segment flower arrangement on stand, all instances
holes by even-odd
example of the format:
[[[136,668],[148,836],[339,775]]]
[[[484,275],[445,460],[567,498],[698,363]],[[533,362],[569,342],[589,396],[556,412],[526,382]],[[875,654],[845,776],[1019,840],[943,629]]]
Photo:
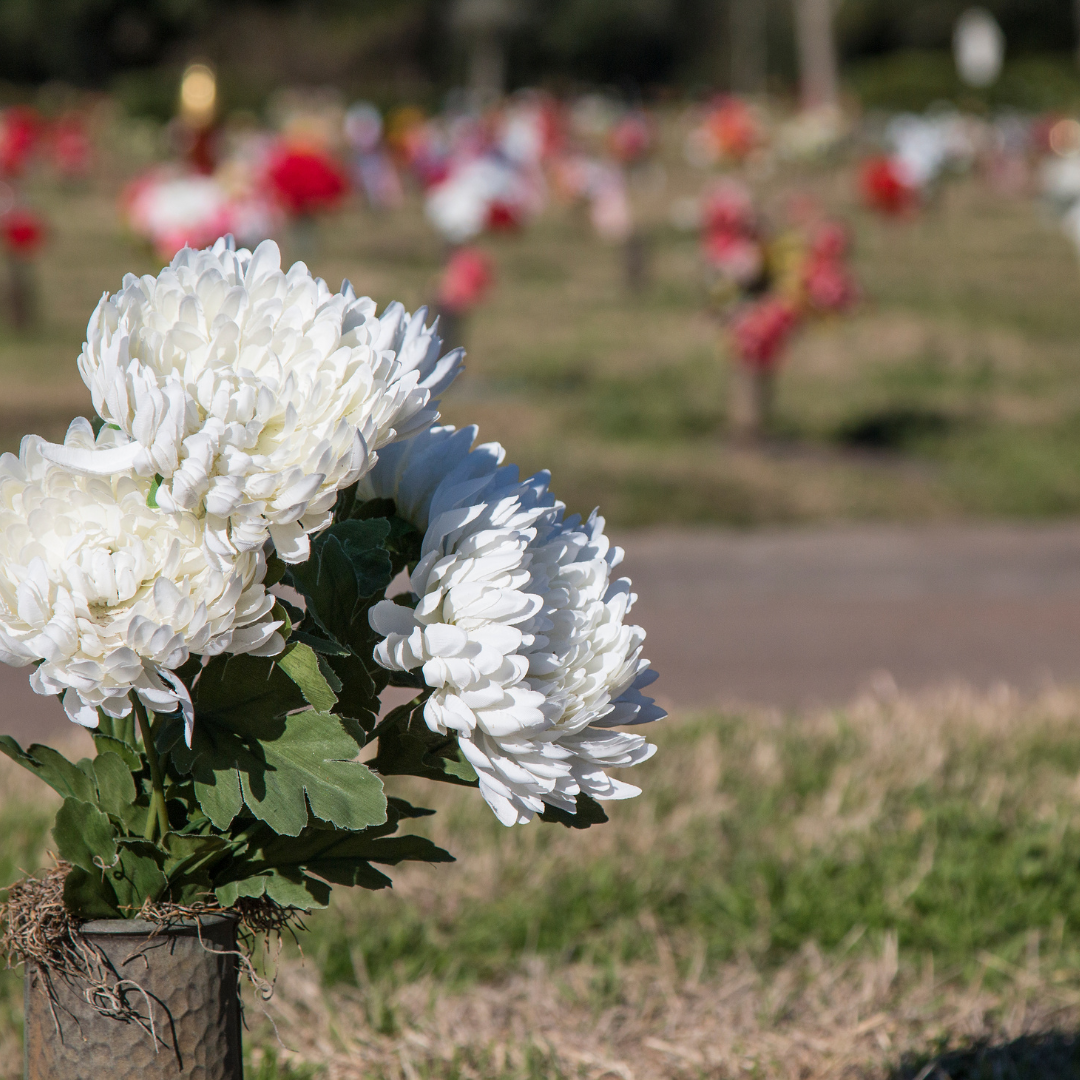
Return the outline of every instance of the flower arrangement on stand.
[[[776,375],[786,348],[796,330],[809,318],[846,312],[857,299],[857,287],[847,263],[848,241],[844,228],[803,209],[789,228],[771,234],[756,208],[749,190],[737,181],[724,180],[708,189],[701,201],[702,256],[707,270],[710,307],[723,323],[729,351],[736,361],[731,399],[731,427],[736,434],[755,439],[769,428],[772,416]]]
[[[284,142],[271,152],[266,168],[266,179],[269,190],[290,220],[295,245],[301,252],[310,253],[316,248],[317,217],[339,208],[349,189],[347,174],[337,159],[321,147]]]
[[[437,296],[437,308],[439,316],[439,329],[443,340],[452,344],[460,344],[464,339],[466,322],[471,312],[484,300],[494,283],[494,267],[491,259],[478,247],[467,245],[456,248],[451,255],[439,281]]]
[[[104,296],[91,318],[79,364],[101,426],[76,419],[61,445],[27,435],[17,456],[0,457],[0,661],[31,669],[31,684],[93,735],[97,756],[75,764],[47,747],[0,736],[0,749],[62,795],[52,835],[59,860],[53,872],[12,885],[2,911],[5,947],[28,966],[27,1058],[30,1078],[166,1077],[201,1053],[223,1079],[241,1076],[237,968],[256,976],[238,943],[327,905],[332,886],[386,887],[383,867],[407,860],[448,861],[451,855],[398,828],[428,813],[391,793],[395,776],[475,787],[503,824],[542,820],[580,829],[606,820],[600,803],[634,796],[639,790],[607,772],[645,761],[654,750],[634,728],[664,715],[643,692],[655,676],[642,654],[644,632],[627,619],[635,598],[599,516],[569,516],[544,472],[522,480],[497,444],[476,445],[477,430],[435,426],[438,398],[462,368],[461,350],[445,353],[425,314],[355,296],[347,281],[336,294],[300,262],[285,271],[272,241],[250,252],[221,241],[204,250],[183,249],[157,277],[127,275],[119,292]],[[379,697],[387,685],[411,688],[415,698],[384,715]],[[304,597],[303,611],[269,591],[280,581]],[[388,585],[405,570],[411,591],[387,600]]]
[[[36,275],[36,261],[47,238],[47,228],[44,220],[38,213],[23,205],[17,203],[0,216],[0,235],[8,264],[8,280],[7,311],[12,326],[19,330],[27,330],[37,323],[40,313]]]

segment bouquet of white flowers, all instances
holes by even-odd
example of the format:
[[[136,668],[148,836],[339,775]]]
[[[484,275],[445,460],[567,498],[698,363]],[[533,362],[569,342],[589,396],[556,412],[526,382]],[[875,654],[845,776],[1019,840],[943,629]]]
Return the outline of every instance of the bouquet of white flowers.
[[[63,900],[73,920],[116,919],[176,908],[229,911],[261,897],[292,911],[326,906],[332,884],[381,888],[390,882],[374,865],[451,859],[422,837],[393,835],[404,820],[430,813],[384,791],[384,779],[402,774],[475,787],[506,826],[539,818],[581,828],[606,820],[598,803],[639,793],[606,771],[643,762],[655,748],[626,729],[664,716],[642,692],[654,676],[641,654],[644,633],[625,621],[634,600],[629,581],[613,574],[623,554],[605,538],[603,518],[568,517],[542,473],[522,481],[497,444],[475,445],[477,430],[435,426],[437,398],[461,369],[461,350],[446,354],[425,313],[356,297],[347,281],[335,294],[300,262],[283,272],[277,247],[268,241],[249,253],[221,240],[205,251],[182,250],[156,278],[127,276],[119,293],[104,296],[91,318],[79,366],[101,423],[75,420],[61,446],[27,435],[19,455],[0,458],[0,661],[29,667],[34,690],[59,697],[70,719],[91,730],[98,756],[73,764],[51,748],[0,737],[0,749],[63,795],[53,834],[64,871]],[[414,700],[382,716],[379,695],[390,685],[415,689]],[[302,608],[270,592],[279,582],[304,598]],[[409,587],[388,600],[390,582],[407,572]]]

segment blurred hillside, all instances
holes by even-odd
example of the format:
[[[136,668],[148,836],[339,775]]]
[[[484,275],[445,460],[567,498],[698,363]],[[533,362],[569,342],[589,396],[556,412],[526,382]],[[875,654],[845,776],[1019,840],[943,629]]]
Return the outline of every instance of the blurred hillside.
[[[54,81],[118,92],[131,111],[167,118],[173,107],[177,69],[194,56],[212,60],[222,75],[226,103],[233,108],[258,109],[276,85],[323,83],[386,103],[406,99],[431,104],[461,80],[466,61],[464,45],[453,30],[452,0],[4,0],[0,4],[0,81],[8,83],[7,96],[19,96],[14,88]],[[671,89],[697,91],[729,86],[739,67],[732,54],[742,11],[764,7],[765,77],[770,88],[784,93],[794,84],[795,71],[791,0],[517,0],[515,24],[509,36],[509,77],[513,86],[607,84],[631,93]],[[851,90],[873,107],[922,107],[928,100],[959,95],[948,54],[952,27],[966,0],[841,0],[836,21],[839,48]],[[1073,0],[992,0],[984,5],[999,19],[1009,45],[1006,75],[988,103],[1043,109],[1080,100],[1080,82],[1074,61],[1077,33]]]

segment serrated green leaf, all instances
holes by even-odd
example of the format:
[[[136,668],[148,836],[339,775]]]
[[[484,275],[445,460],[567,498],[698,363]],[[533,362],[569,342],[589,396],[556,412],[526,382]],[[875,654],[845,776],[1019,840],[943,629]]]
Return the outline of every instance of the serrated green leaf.
[[[281,726],[273,721],[306,704],[300,689],[272,658],[254,657],[245,654],[236,656],[219,656],[210,661],[202,671],[193,693],[197,730],[201,722],[219,725],[245,737],[262,738]]]
[[[365,600],[385,591],[394,574],[390,556],[382,545],[391,532],[391,526],[384,518],[367,520],[347,520],[336,523],[313,540],[311,555],[307,561],[290,568],[291,582],[306,598],[308,612],[325,633],[343,645],[362,645],[372,632],[367,624]]]
[[[12,736],[0,735],[0,750],[13,760],[33,773],[64,797],[71,797],[90,803],[95,802],[96,794],[93,780],[76,766],[50,747],[34,743],[25,752]]]
[[[290,906],[308,910],[314,908],[324,908],[328,906],[331,890],[329,884],[302,873],[293,874],[276,870],[267,876],[266,893],[273,900],[283,906]]]
[[[169,883],[161,868],[164,854],[151,842],[140,840],[122,842],[117,864],[106,871],[106,877],[116,896],[117,908],[127,917],[131,917],[139,911],[146,900],[158,901],[164,894]]]
[[[424,700],[407,703],[393,711],[377,729],[379,743],[378,752],[371,765],[382,775],[415,775],[439,781],[472,786],[477,784],[475,773],[461,758],[456,737],[432,732],[423,721],[422,712]]]
[[[100,873],[103,868],[108,868],[115,862],[117,854],[116,832],[107,815],[91,804],[74,798],[66,798],[58,811],[52,833],[57,846],[57,853],[64,859],[90,873]]]
[[[194,759],[190,768],[196,798],[200,807],[216,828],[226,830],[243,807],[243,801],[238,766],[241,760],[249,756],[244,743],[229,731],[207,724],[195,729],[192,748]]]
[[[257,898],[265,895],[268,875],[260,874],[232,881],[218,887],[214,891],[219,904],[226,909],[232,907],[240,898],[247,897]]]
[[[329,712],[337,704],[338,698],[327,681],[320,667],[319,659],[311,648],[304,643],[296,642],[278,658],[278,663],[281,668],[300,689],[305,700],[318,711]]]
[[[324,661],[332,670],[341,685],[341,689],[336,691],[338,698],[337,713],[355,718],[367,733],[374,729],[380,707],[379,695],[387,682],[387,672],[371,662],[374,669],[374,679],[360,657],[350,652],[343,656],[327,656]]]
[[[340,656],[351,656],[351,650],[325,635],[318,626],[314,624],[312,620],[307,621],[312,625],[303,629],[294,629],[291,640],[306,644],[319,655]]]
[[[252,812],[278,833],[295,837],[308,824],[308,804],[316,817],[345,829],[359,829],[386,821],[386,801],[380,780],[364,765],[354,760],[362,743],[349,733],[348,721],[333,714],[309,711],[288,716],[281,736],[258,744],[265,760],[258,762],[253,757],[238,763],[245,803]]]
[[[98,806],[105,812],[119,818],[123,818],[126,810],[135,802],[136,790],[130,769],[116,752],[109,751],[101,754],[92,762],[96,781]]]
[[[77,917],[84,920],[99,918],[115,918],[119,916],[115,895],[108,880],[104,880],[100,869],[91,874],[79,867],[74,867],[65,878],[63,895],[65,906]]]
[[[91,732],[99,755],[106,753],[113,753],[120,757],[130,772],[138,772],[144,767],[144,763],[138,752],[132,747],[118,738],[96,732]]]
[[[229,908],[241,897],[259,897],[265,894],[284,906],[291,906],[306,910],[325,907],[329,904],[330,887],[325,883],[298,872],[294,874],[284,874],[276,870],[269,869],[264,872],[228,883],[217,888],[214,893],[222,907]]]
[[[312,865],[312,871],[331,883],[348,887],[359,887],[371,890],[378,890],[392,886],[392,879],[365,861],[343,860],[324,860]]]

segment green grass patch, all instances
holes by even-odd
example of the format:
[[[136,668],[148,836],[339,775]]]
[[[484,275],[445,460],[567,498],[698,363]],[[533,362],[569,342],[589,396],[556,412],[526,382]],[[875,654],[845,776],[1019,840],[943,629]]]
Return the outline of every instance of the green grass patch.
[[[398,985],[431,974],[450,987],[503,978],[532,955],[556,964],[587,962],[604,972],[656,957],[655,927],[685,966],[702,950],[710,966],[747,953],[761,966],[778,965],[812,941],[828,952],[853,944],[879,950],[884,934],[895,933],[902,953],[933,956],[938,966],[972,973],[984,952],[1018,963],[1034,929],[1067,953],[1080,958],[1080,819],[1072,791],[1080,754],[1080,735],[1074,727],[1031,715],[1027,730],[978,733],[963,721],[890,735],[885,714],[873,722],[842,716],[819,726],[801,720],[763,727],[759,717],[711,717],[683,723],[664,734],[657,765],[639,771],[648,794],[641,803],[613,807],[611,836],[492,830],[481,805],[453,804],[459,827],[438,835],[461,855],[460,865],[440,876],[449,897],[356,894],[312,920],[313,937],[306,946],[328,985]],[[474,858],[483,862],[482,881],[469,866]]]

